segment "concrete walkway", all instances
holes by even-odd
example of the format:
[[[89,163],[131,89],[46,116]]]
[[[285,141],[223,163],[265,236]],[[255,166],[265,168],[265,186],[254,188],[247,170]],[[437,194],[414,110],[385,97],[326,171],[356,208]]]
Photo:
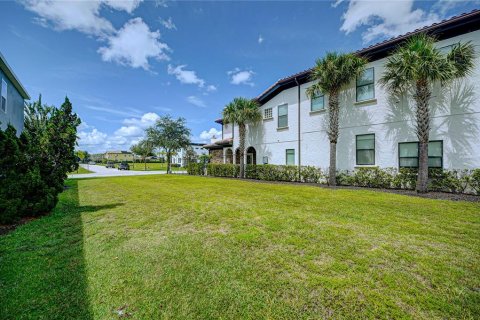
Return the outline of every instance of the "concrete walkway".
[[[93,173],[83,174],[74,174],[68,175],[68,178],[74,179],[83,178],[103,177],[124,176],[133,176],[148,175],[152,175],[165,174],[167,171],[143,171],[123,170],[119,170],[116,168],[106,168],[105,166],[81,164],[82,167],[88,170],[93,171]],[[174,172],[177,173],[185,173],[183,172]]]

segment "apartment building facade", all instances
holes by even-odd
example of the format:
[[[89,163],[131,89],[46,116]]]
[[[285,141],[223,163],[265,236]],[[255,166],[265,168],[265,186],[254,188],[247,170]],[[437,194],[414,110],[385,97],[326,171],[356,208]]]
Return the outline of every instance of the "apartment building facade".
[[[430,105],[432,110],[429,152],[429,166],[448,169],[480,168],[480,11],[477,10],[360,50],[356,54],[367,58],[369,62],[363,75],[354,81],[340,94],[340,130],[337,148],[337,168],[343,171],[365,166],[392,167],[418,167],[418,140],[415,133],[415,106],[411,94],[393,98],[377,81],[382,77],[388,56],[411,35],[422,32],[435,36],[438,41],[436,45],[446,54],[457,43],[473,42],[477,55],[474,73],[445,86],[435,85]],[[328,95],[311,98],[306,95],[306,89],[315,83],[310,80],[310,69],[278,81],[257,97],[263,117],[261,122],[247,127],[245,163],[310,166],[325,168],[329,167],[329,142],[327,134],[327,115]],[[214,157],[214,162],[239,163],[238,126],[226,125],[219,119],[223,127],[222,139],[205,146]]]

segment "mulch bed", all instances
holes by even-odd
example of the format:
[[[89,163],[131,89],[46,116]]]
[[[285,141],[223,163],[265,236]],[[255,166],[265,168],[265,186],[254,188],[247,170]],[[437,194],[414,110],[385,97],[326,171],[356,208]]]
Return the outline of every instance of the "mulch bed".
[[[16,222],[12,224],[0,224],[0,236],[4,235],[14,230],[18,227],[31,221],[40,217],[25,217],[27,218],[23,218]]]
[[[253,182],[257,183],[280,184],[303,186],[311,186],[328,189],[341,189],[364,190],[378,192],[391,193],[410,196],[432,199],[446,200],[457,201],[480,202],[480,196],[476,195],[468,194],[458,194],[442,192],[429,192],[424,194],[418,193],[414,190],[392,189],[369,188],[367,187],[341,186],[335,186],[335,187],[322,184],[314,183],[293,182],[283,181],[269,181],[250,179],[245,179],[225,177],[220,177],[204,176],[210,178],[219,178],[237,180]]]

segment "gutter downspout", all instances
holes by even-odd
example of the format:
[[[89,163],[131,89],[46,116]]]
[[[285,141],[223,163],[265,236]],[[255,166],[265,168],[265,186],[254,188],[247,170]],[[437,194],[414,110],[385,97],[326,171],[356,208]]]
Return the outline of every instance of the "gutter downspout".
[[[298,119],[298,173],[299,177],[298,175],[299,182],[301,179],[301,125],[300,127],[301,121],[301,112],[300,114],[301,108],[301,101],[300,96],[301,94],[300,89],[300,85],[298,81],[297,77],[295,77],[295,81],[297,85],[298,88],[297,93],[297,97],[298,113],[297,111]]]

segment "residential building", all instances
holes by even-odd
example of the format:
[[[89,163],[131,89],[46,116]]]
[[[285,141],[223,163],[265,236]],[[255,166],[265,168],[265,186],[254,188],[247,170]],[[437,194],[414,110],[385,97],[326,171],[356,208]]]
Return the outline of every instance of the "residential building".
[[[172,156],[172,164],[176,164],[181,166],[179,167],[183,167],[186,166],[186,153],[187,149],[186,148],[182,148],[179,152]],[[192,143],[191,142],[190,147],[197,156],[197,157],[204,154],[208,154],[208,150],[203,147],[204,143]]]
[[[114,162],[121,161],[129,161],[129,162],[134,160],[134,154],[128,151],[107,151],[106,153],[105,151],[103,158],[107,160],[108,161],[116,161]]]
[[[7,62],[7,61],[0,51],[0,129],[5,130],[9,123],[16,128],[18,136],[23,131],[24,125],[24,115],[25,101],[31,98]]]
[[[456,43],[473,42],[477,52],[474,73],[447,85],[436,85],[430,103],[432,109],[429,154],[429,166],[450,169],[480,168],[480,11],[476,10],[356,51],[357,55],[365,57],[369,60],[365,73],[340,94],[340,130],[337,148],[337,169],[348,170],[363,166],[393,167],[418,167],[418,145],[415,130],[415,107],[413,99],[392,97],[379,83],[388,55],[411,36],[422,32],[436,37],[438,48],[447,53]],[[309,99],[305,91],[314,83],[310,79],[311,69],[278,80],[255,99],[260,103],[263,119],[259,124],[247,126],[245,163],[329,167],[329,142],[326,131],[328,94]],[[231,128],[222,125],[226,136],[205,146],[213,157],[213,162],[239,163],[238,142],[238,127]]]

